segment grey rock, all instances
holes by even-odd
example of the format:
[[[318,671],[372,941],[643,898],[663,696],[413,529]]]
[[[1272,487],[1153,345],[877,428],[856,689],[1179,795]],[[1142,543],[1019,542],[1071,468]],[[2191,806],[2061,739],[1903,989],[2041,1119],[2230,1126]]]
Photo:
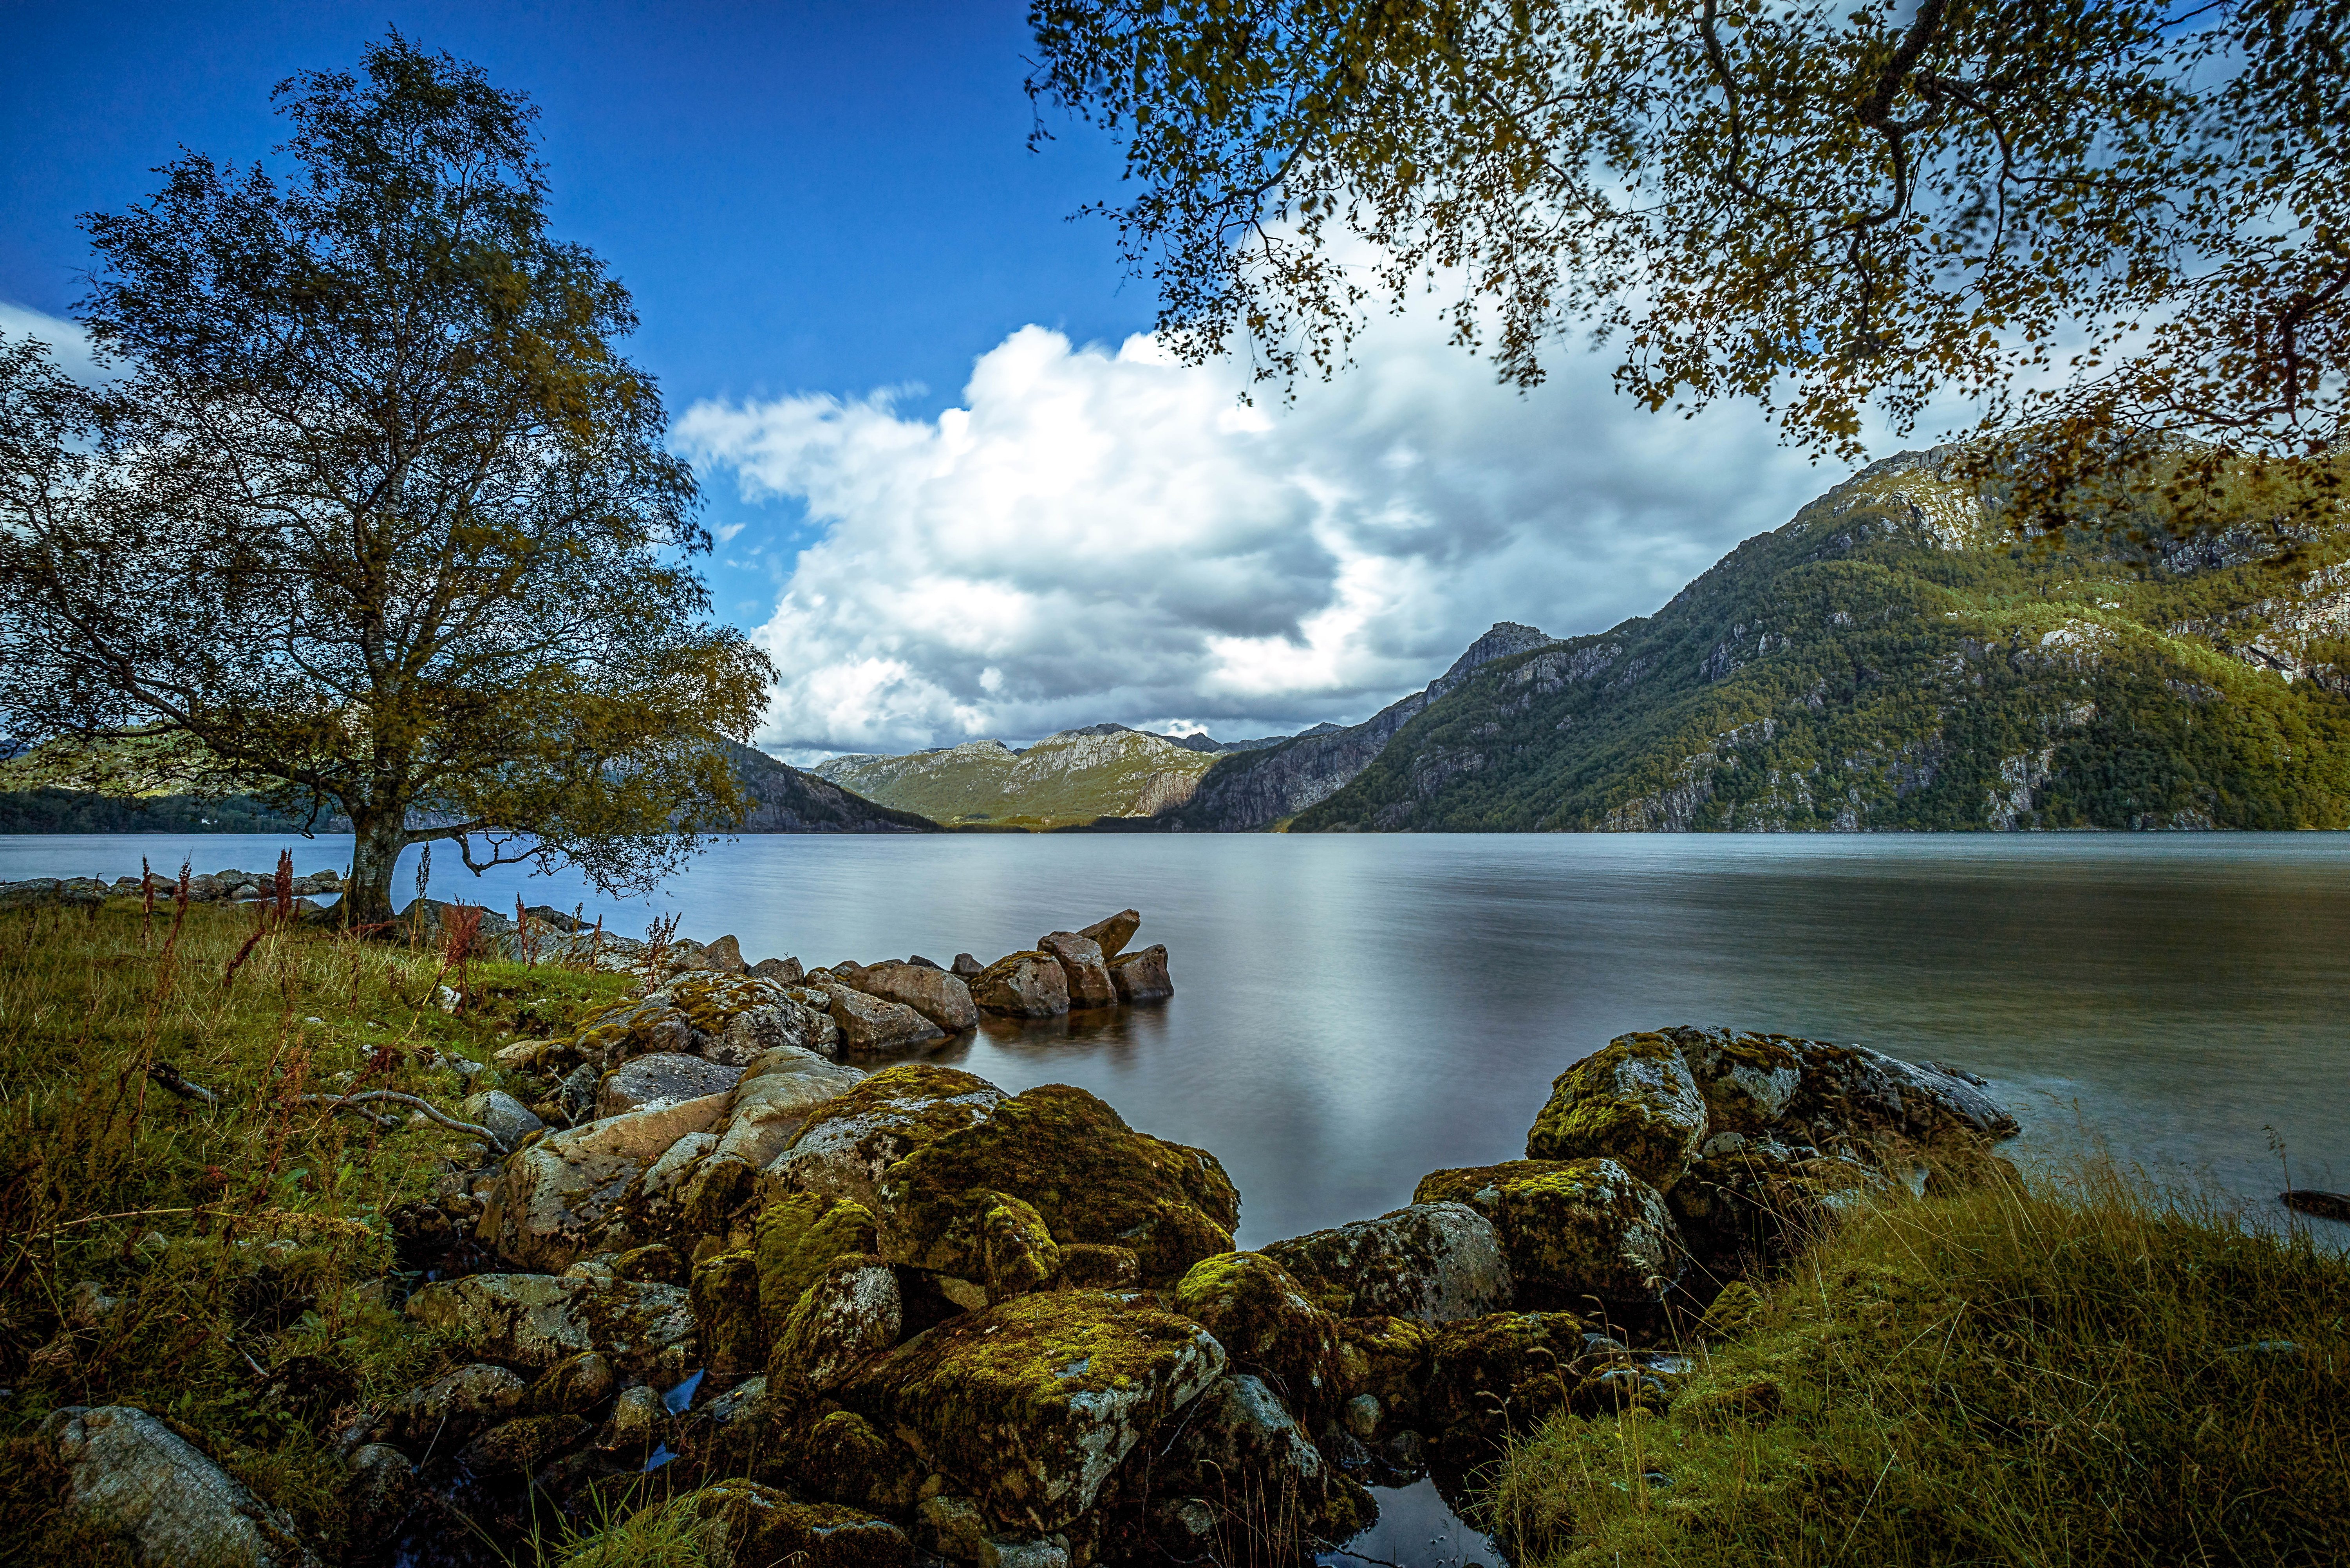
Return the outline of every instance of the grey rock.
[[[1492,1222],[1464,1204],[1446,1202],[1411,1205],[1381,1217],[1273,1243],[1260,1249],[1322,1296],[1323,1304],[1341,1316],[1394,1315],[1437,1323],[1508,1310],[1514,1286],[1502,1238]]]
[[[503,1091],[486,1090],[467,1096],[460,1105],[460,1118],[486,1127],[499,1137],[508,1150],[517,1146],[525,1136],[542,1129],[546,1124],[519,1101]]]
[[[127,1405],[98,1407],[68,1407],[53,1411],[41,1427],[41,1438],[67,1472],[67,1509],[129,1540],[141,1563],[156,1568],[317,1568],[317,1560],[298,1539],[291,1518],[266,1504],[148,1412]]]
[[[836,980],[819,987],[832,1001],[829,1015],[840,1029],[843,1050],[871,1054],[903,1050],[923,1045],[946,1037],[943,1030],[913,1008],[872,995]]]
[[[425,1285],[411,1295],[405,1309],[408,1317],[459,1345],[469,1354],[521,1366],[547,1367],[584,1351],[600,1351],[624,1374],[686,1366],[695,1329],[686,1290],[655,1283],[578,1279],[538,1274],[483,1274]]]
[[[1097,945],[1106,962],[1115,961],[1139,928],[1141,916],[1139,910],[1128,909],[1078,930],[1076,935],[1093,941]]]
[[[909,962],[888,961],[865,968],[857,974],[853,988],[866,994],[909,1007],[948,1033],[960,1033],[976,1027],[979,1012],[962,978],[927,963]]]
[[[1129,1003],[1154,1002],[1171,996],[1174,990],[1169,970],[1167,949],[1162,945],[1155,945],[1119,956],[1108,965],[1110,978],[1120,1001]]]
[[[1038,950],[1050,954],[1059,964],[1064,975],[1072,1009],[1112,1006],[1118,999],[1100,948],[1092,940],[1069,931],[1055,931],[1039,940]]]
[[[608,1073],[599,1083],[597,1106],[598,1117],[608,1117],[660,1106],[668,1106],[731,1092],[744,1074],[741,1066],[725,1066],[697,1056],[664,1053],[637,1057]]]

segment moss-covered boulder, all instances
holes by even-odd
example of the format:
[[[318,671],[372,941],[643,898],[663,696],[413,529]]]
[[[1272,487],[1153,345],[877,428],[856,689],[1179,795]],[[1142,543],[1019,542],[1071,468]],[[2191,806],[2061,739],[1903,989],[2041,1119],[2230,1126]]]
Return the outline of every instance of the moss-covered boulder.
[[[1648,1032],[1623,1035],[1560,1075],[1527,1137],[1528,1159],[1558,1161],[1611,1158],[1656,1188],[1669,1187],[1704,1143],[1708,1130],[1708,1105],[1671,1032]]]
[[[587,1352],[564,1358],[544,1371],[531,1383],[523,1408],[527,1414],[588,1414],[611,1397],[619,1389],[619,1373],[608,1357],[598,1352]]]
[[[973,1189],[961,1196],[943,1225],[926,1233],[919,1241],[891,1231],[889,1254],[894,1262],[972,1286],[985,1301],[999,1301],[1043,1288],[1061,1272],[1061,1251],[1045,1221],[1035,1208],[1018,1197],[987,1189]]]
[[[1131,1248],[1100,1243],[1071,1243],[1059,1246],[1061,1267],[1059,1283],[1072,1289],[1124,1290],[1138,1287],[1141,1281],[1139,1259]]]
[[[1089,1291],[1033,1293],[946,1321],[863,1367],[838,1394],[840,1403],[908,1444],[944,1481],[944,1490],[976,1500],[1002,1525],[1041,1532],[1057,1531],[1092,1509],[1106,1481],[1138,1444],[1162,1440],[1170,1418],[1223,1372],[1222,1346],[1201,1325],[1128,1296]]]
[[[1222,1500],[1252,1531],[1251,1547],[1274,1561],[1308,1561],[1322,1543],[1345,1541],[1372,1522],[1378,1509],[1367,1494],[1328,1464],[1283,1403],[1258,1376],[1233,1373],[1217,1379],[1184,1415],[1181,1432],[1152,1469],[1153,1490]],[[1179,1538],[1158,1543],[1171,1548],[1189,1543]]]
[[[972,1000],[982,1012],[1003,1016],[1038,1018],[1057,1016],[1069,1011],[1070,996],[1066,977],[1056,959],[1040,950],[1024,950],[1005,956],[984,969],[968,982]]]
[[[757,1299],[772,1336],[804,1293],[836,1259],[875,1252],[879,1237],[872,1216],[861,1204],[810,1193],[789,1195],[767,1206],[758,1217],[754,1251],[757,1263]]]
[[[1528,1431],[1567,1399],[1574,1364],[1585,1352],[1582,1320],[1567,1313],[1510,1313],[1445,1324],[1435,1331],[1430,1347],[1430,1370],[1421,1398],[1424,1428],[1451,1441],[1456,1432],[1493,1438],[1509,1430]]]
[[[1524,1310],[1586,1310],[1590,1304],[1654,1302],[1680,1277],[1688,1256],[1662,1196],[1614,1159],[1574,1162],[1531,1161],[1433,1173],[1418,1187],[1419,1193],[1452,1192],[1494,1224],[1508,1258],[1517,1304]]]
[[[477,1362],[457,1367],[402,1395],[384,1413],[369,1434],[374,1440],[392,1443],[412,1450],[437,1444],[445,1452],[485,1427],[500,1422],[521,1411],[529,1391],[524,1379],[508,1368]]]
[[[692,1267],[689,1294],[698,1341],[707,1367],[720,1376],[734,1376],[756,1371],[764,1366],[770,1343],[761,1307],[760,1273],[753,1251],[742,1250],[709,1258]]]
[[[780,1392],[802,1391],[820,1393],[834,1388],[858,1366],[898,1343],[904,1320],[896,1273],[882,1259],[869,1254],[838,1258],[831,1262],[795,1303],[776,1335],[767,1367],[768,1386]]]
[[[655,1561],[689,1560],[711,1568],[770,1568],[787,1563],[794,1568],[912,1568],[912,1542],[896,1524],[857,1509],[830,1503],[796,1501],[785,1492],[743,1480],[719,1482],[681,1496],[608,1530],[596,1542],[566,1557],[567,1568],[633,1568]],[[675,1555],[681,1542],[691,1556]]]
[[[470,1476],[484,1479],[531,1472],[560,1455],[585,1443],[596,1429],[593,1423],[573,1413],[555,1413],[514,1418],[483,1433],[456,1451],[456,1462]]]
[[[1420,1424],[1421,1397],[1429,1377],[1436,1328],[1415,1318],[1381,1315],[1338,1320],[1340,1391],[1351,1402],[1367,1395],[1378,1402],[1378,1425],[1414,1428]]]
[[[1315,1304],[1284,1268],[1262,1253],[1236,1251],[1201,1261],[1181,1277],[1172,1295],[1175,1311],[1203,1324],[1222,1345],[1234,1370],[1262,1377],[1313,1429],[1335,1416],[1342,1404],[1338,1320]]]
[[[1459,1203],[1418,1203],[1387,1215],[1269,1244],[1261,1251],[1290,1272],[1323,1308],[1343,1318],[1397,1314],[1431,1323],[1479,1315],[1507,1307],[1514,1300],[1509,1265],[1500,1236],[1489,1219]]]
[[[914,1149],[986,1119],[1008,1096],[986,1080],[953,1068],[909,1062],[878,1071],[846,1092],[813,1106],[789,1146],[767,1168],[769,1178],[784,1189],[848,1199],[876,1210],[876,1187],[882,1171]]]
[[[1684,1244],[1717,1277],[1771,1265],[1829,1228],[1840,1208],[1865,1195],[1888,1189],[1891,1181],[1869,1163],[1733,1134],[1719,1136],[1708,1145],[1720,1150],[1692,1165],[1666,1199]]]
[[[791,1445],[794,1482],[822,1499],[890,1513],[910,1511],[928,1469],[908,1448],[878,1431],[861,1416],[851,1410],[831,1409],[807,1426]]]
[[[919,1264],[968,1220],[966,1195],[985,1190],[1018,1198],[1041,1215],[1055,1241],[1124,1245],[1134,1249],[1146,1283],[1171,1283],[1197,1261],[1231,1249],[1239,1196],[1214,1155],[1133,1131],[1108,1105],[1080,1088],[1049,1084],[1002,1102],[986,1119],[926,1144],[890,1167],[879,1182],[884,1251],[895,1261]]]
[[[694,1324],[687,1291],[662,1285],[536,1274],[481,1274],[424,1285],[411,1294],[404,1309],[409,1318],[484,1360],[543,1369],[580,1352],[600,1351],[624,1372],[646,1376],[681,1374],[694,1363]]]

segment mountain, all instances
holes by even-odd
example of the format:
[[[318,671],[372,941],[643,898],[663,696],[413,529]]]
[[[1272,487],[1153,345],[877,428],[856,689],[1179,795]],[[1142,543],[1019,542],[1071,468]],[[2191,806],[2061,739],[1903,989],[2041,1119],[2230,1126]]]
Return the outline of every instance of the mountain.
[[[1805,507],[1784,527],[1745,542],[1657,612],[1603,632],[1503,653],[1387,711],[1373,726],[1405,710],[1367,766],[1296,815],[1292,831],[2343,827],[2350,825],[2350,521],[2286,535],[2249,511],[2220,529],[2177,534],[2146,511],[2023,542],[1996,522],[1939,449],[1876,463]],[[1186,809],[1193,814],[1304,747],[1295,742],[1259,757],[1221,761]]]
[[[1323,724],[1269,748],[1222,758],[1210,769],[1186,804],[1163,815],[1153,826],[1178,832],[1233,832],[1260,830],[1298,814],[1340,790],[1378,757],[1388,742],[1409,721],[1487,663],[1552,645],[1556,641],[1533,627],[1505,622],[1496,623],[1430,686],[1398,701],[1361,723],[1348,727]]]
[[[1099,819],[1148,818],[1190,798],[1198,780],[1219,758],[1188,747],[1170,738],[1110,723],[1057,732],[1018,753],[995,740],[972,741],[952,748],[899,756],[849,755],[832,759],[814,770],[817,778],[858,792],[869,799],[948,825],[1039,829],[1090,824]]]
[[[939,825],[920,815],[875,803],[832,782],[782,763],[751,747],[728,742],[724,743],[743,786],[758,803],[735,831],[745,833],[935,832]]]

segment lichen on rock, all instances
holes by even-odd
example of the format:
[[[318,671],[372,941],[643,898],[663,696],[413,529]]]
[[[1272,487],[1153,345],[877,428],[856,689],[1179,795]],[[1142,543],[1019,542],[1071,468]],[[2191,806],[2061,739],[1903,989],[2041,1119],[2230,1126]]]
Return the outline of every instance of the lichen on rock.
[[[776,1334],[767,1368],[769,1386],[778,1390],[827,1392],[865,1362],[897,1344],[904,1322],[896,1274],[883,1258],[868,1254],[834,1258],[794,1305]]]
[[[1454,1192],[1494,1224],[1508,1256],[1517,1304],[1523,1310],[1586,1310],[1589,1303],[1628,1303],[1658,1300],[1679,1278],[1688,1260],[1662,1196],[1617,1161],[1605,1158],[1574,1162],[1534,1161],[1431,1173],[1418,1187],[1418,1194]]]
[[[1195,1263],[1176,1284],[1172,1299],[1175,1311],[1203,1324],[1224,1347],[1234,1369],[1263,1377],[1293,1410],[1314,1427],[1333,1417],[1342,1403],[1338,1320],[1314,1303],[1286,1270],[1262,1252],[1236,1251],[1216,1255]]]
[[[1432,1323],[1503,1310],[1514,1300],[1511,1272],[1503,1241],[1491,1220],[1462,1203],[1417,1203],[1381,1216],[1270,1244],[1261,1250],[1293,1273],[1320,1306],[1343,1318],[1390,1314]]]
[[[1610,1158],[1657,1188],[1669,1188],[1706,1141],[1708,1106],[1671,1031],[1626,1033],[1559,1075],[1526,1140],[1528,1159],[1557,1161]]]
[[[768,1173],[781,1188],[849,1199],[873,1209],[879,1205],[876,1186],[883,1170],[915,1149],[985,1119],[1008,1097],[994,1085],[967,1072],[926,1064],[910,1063],[887,1067],[814,1107],[788,1147],[768,1165]]]

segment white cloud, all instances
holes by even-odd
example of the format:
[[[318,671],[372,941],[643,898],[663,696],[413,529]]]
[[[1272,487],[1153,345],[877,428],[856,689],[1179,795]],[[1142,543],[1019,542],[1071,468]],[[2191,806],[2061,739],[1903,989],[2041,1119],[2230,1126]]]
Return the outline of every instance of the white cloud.
[[[78,324],[0,298],[0,338],[36,337],[47,345],[59,369],[75,380],[92,386],[109,378],[95,363],[88,338]]]
[[[1522,620],[1566,636],[1652,610],[1738,540],[1781,522],[1838,477],[1777,446],[1758,413],[1722,409],[1691,421],[1650,415],[1610,393],[1606,359],[1562,356],[1554,382],[1525,397],[1493,383],[1490,366],[1448,345],[1435,324],[1407,318],[1378,323],[1359,346],[1357,366],[1282,407],[1243,406],[1243,373],[1230,366],[1184,367],[1143,336],[1111,350],[1028,326],[979,358],[961,406],[929,421],[900,414],[892,393],[694,404],[677,425],[678,450],[706,468],[731,470],[746,502],[798,498],[824,535],[801,555],[760,638],[784,671],[763,740],[785,751],[901,750],[993,734],[1014,741],[1101,719],[1237,737],[1358,719],[1432,678],[1493,620]]]

